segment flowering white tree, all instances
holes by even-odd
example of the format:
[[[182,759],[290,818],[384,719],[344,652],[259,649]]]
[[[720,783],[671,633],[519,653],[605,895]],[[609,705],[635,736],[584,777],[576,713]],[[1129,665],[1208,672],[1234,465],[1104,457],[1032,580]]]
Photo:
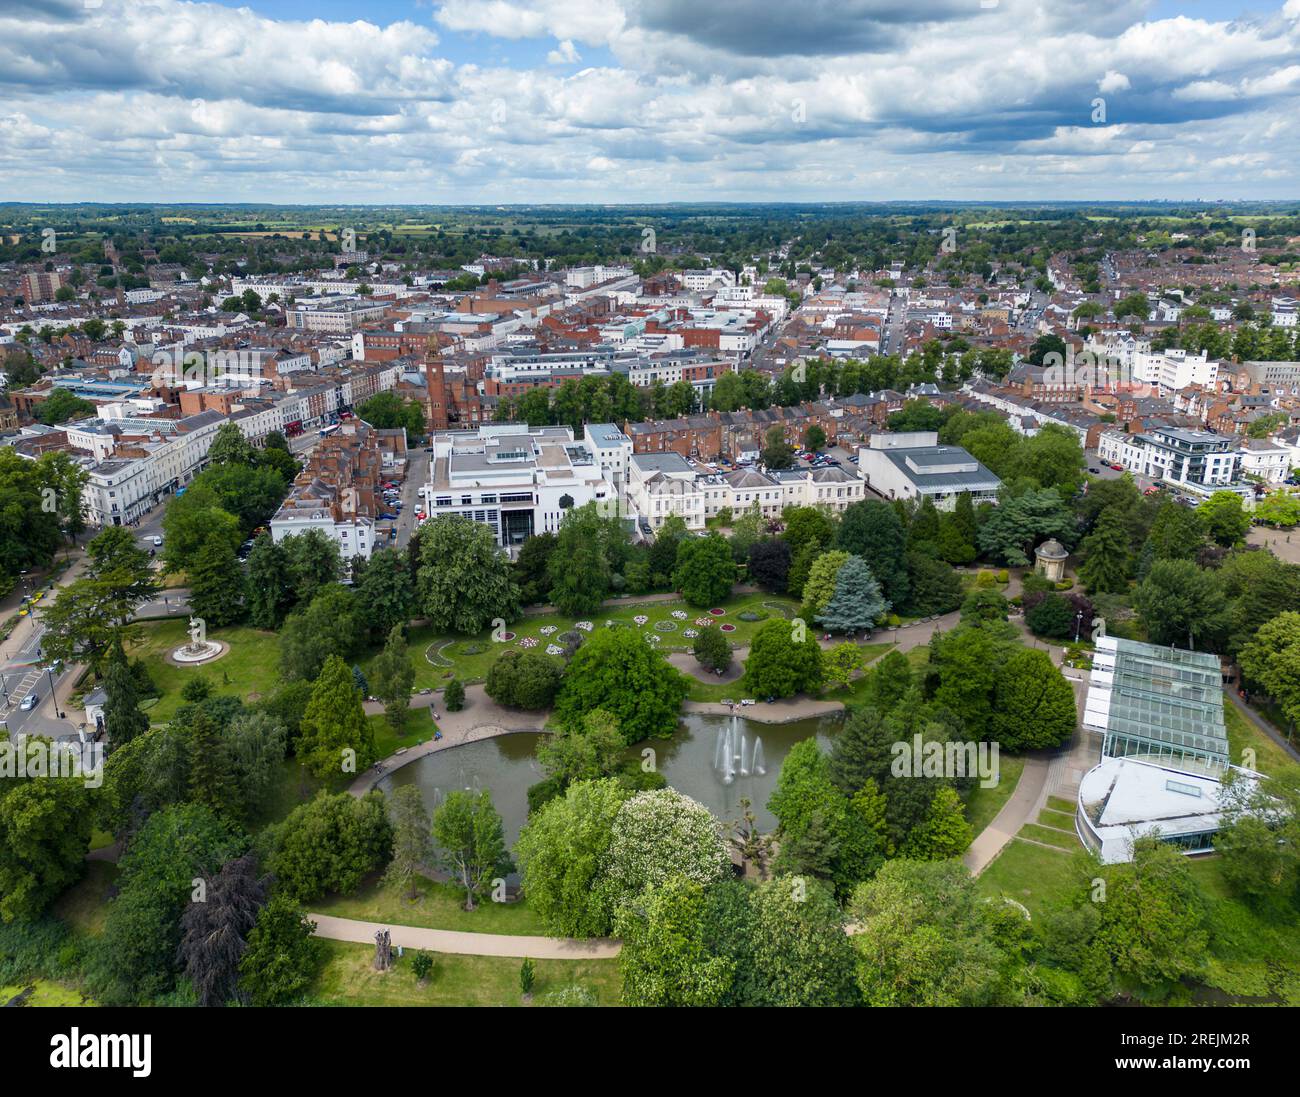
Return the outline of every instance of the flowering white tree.
[[[623,805],[615,818],[606,875],[616,905],[639,894],[649,885],[661,885],[672,876],[684,876],[705,886],[726,875],[730,863],[718,820],[700,803],[670,788],[641,792]]]

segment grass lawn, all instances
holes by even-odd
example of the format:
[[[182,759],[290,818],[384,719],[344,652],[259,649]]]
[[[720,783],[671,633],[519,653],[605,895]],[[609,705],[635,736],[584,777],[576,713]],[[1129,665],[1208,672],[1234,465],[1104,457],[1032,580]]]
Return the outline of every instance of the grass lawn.
[[[211,630],[209,638],[228,642],[230,651],[215,662],[196,667],[176,667],[167,662],[164,656],[188,641],[187,621],[178,619],[142,623],[141,628],[142,641],[128,650],[129,657],[143,659],[162,696],[147,711],[152,723],[166,723],[184,703],[180,692],[187,682],[200,675],[206,677],[217,695],[235,695],[247,700],[252,693],[267,695],[279,682],[279,643],[276,633],[244,627]]]
[[[536,640],[533,650],[545,652],[561,632],[573,629],[580,619],[551,614],[525,616],[509,628],[509,639],[503,642],[493,641],[490,629],[475,637],[456,637],[438,633],[427,627],[411,629],[409,655],[416,674],[415,688],[441,687],[453,676],[465,683],[483,681],[491,665],[503,650],[524,648],[524,640]],[[692,638],[685,635],[686,631],[700,628],[695,619],[710,619],[710,627],[735,626],[727,635],[733,646],[746,647],[762,621],[744,621],[738,616],[744,612],[764,614],[764,620],[774,616],[793,617],[799,608],[795,600],[762,593],[750,593],[726,599],[718,608],[725,610],[720,618],[688,605],[683,601],[630,603],[613,607],[605,607],[586,618],[595,628],[604,627],[606,620],[660,638],[655,647],[664,652],[690,650]],[[643,624],[636,623],[638,615],[647,618]]]
[[[1013,839],[977,879],[976,886],[979,893],[992,897],[1006,896],[1024,904],[1036,916],[1048,907],[1066,903],[1071,898],[1069,891],[1081,878],[1085,883],[1088,877],[1078,874],[1076,858]]]
[[[63,984],[42,979],[4,986],[0,986],[0,1008],[29,986],[34,988],[33,993],[25,999],[25,1006],[32,1007],[92,1006],[97,1004],[85,996],[81,991]]]
[[[983,788],[978,783],[969,792],[966,799],[966,815],[975,836],[981,833],[993,820],[1012,794],[1023,772],[1024,757],[998,754],[999,781],[995,787]]]
[[[1073,832],[1074,820],[1074,814],[1046,807],[1039,812],[1036,822],[1042,825],[1067,830]]]
[[[1233,764],[1242,764],[1243,751],[1248,748],[1255,750],[1257,771],[1272,775],[1289,765],[1295,765],[1285,751],[1241,713],[1225,693],[1224,704],[1225,727],[1229,743],[1229,755]]]
[[[437,726],[432,719],[430,708],[407,708],[401,729],[395,729],[384,714],[370,715],[367,719],[373,730],[378,758],[387,758],[399,748],[413,746],[432,738]]]
[[[1067,851],[1074,851],[1082,848],[1077,836],[1072,832],[1067,834],[1055,829],[1035,823],[1026,823],[1018,833],[1020,837],[1031,839]]]
[[[402,889],[383,884],[377,876],[368,879],[354,895],[336,896],[310,904],[310,909],[319,913],[360,920],[460,931],[529,936],[547,936],[546,931],[538,917],[528,908],[526,900],[513,903],[480,902],[476,911],[468,912],[462,908],[464,891],[451,885],[421,878],[416,881],[417,899],[409,900]]]
[[[420,987],[410,968],[412,953],[408,951],[386,974],[373,971],[374,948],[370,945],[325,941],[328,959],[311,996],[321,1004],[349,1006],[517,1006],[523,1004],[519,983],[520,959],[433,954],[433,967],[426,986]],[[621,978],[617,959],[594,960],[537,960],[532,1005],[545,1005],[547,994],[577,984],[591,992],[600,1006],[611,1006],[620,1004]]]
[[[118,871],[117,865],[110,861],[86,861],[86,873],[82,880],[62,894],[56,901],[52,911],[55,916],[69,925],[75,933],[84,936],[96,936],[102,931],[107,912],[107,892],[116,879]]]
[[[1070,800],[1059,797],[1049,796],[1046,802],[1046,806],[1055,810],[1063,812],[1069,815],[1073,818],[1077,805]]]

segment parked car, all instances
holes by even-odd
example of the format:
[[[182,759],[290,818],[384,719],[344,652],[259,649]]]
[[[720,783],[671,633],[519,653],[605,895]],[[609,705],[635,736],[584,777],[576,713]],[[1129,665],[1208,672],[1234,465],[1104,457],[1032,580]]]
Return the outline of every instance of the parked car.
[[[19,705],[20,710],[25,712],[33,710],[39,702],[39,693],[34,690],[27,695]]]
[[[380,520],[396,520],[398,517],[398,515],[394,513],[382,513],[378,516]]]
[[[152,544],[156,547],[161,547],[163,544],[163,537],[160,535],[155,535],[152,539]]]

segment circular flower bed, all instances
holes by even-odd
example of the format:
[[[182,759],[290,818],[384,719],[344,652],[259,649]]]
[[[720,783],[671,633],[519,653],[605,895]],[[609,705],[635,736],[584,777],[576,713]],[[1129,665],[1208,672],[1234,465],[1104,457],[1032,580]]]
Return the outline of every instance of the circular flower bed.
[[[552,625],[548,625],[542,627],[539,631],[542,636],[549,636],[553,634],[557,631],[557,626]]]
[[[594,627],[592,621],[580,621],[575,623],[575,628],[586,632],[591,632]]]
[[[755,622],[764,620],[769,616],[766,612],[744,611],[738,614],[738,618],[743,621],[750,622]]]
[[[554,656],[563,654],[564,649],[557,645],[549,643],[546,649],[546,654]]]
[[[683,636],[686,638],[693,639],[699,636],[698,630],[691,628],[683,630]]]
[[[537,646],[539,642],[537,638],[533,637],[526,637],[520,640],[520,648],[532,648]]]
[[[675,610],[670,613],[672,617],[679,620],[685,620],[688,616],[686,612],[681,610]]]
[[[677,630],[678,626],[675,622],[667,620],[662,620],[655,623],[653,627],[656,631],[663,632],[672,632]]]
[[[646,641],[655,644],[660,643],[661,637],[653,633],[644,634]]]
[[[708,611],[711,616],[716,617],[720,617],[724,616],[726,611],[721,608],[713,608]]]
[[[515,632],[507,631],[496,638],[498,642],[507,643],[515,639],[517,634]]]
[[[636,615],[633,619],[638,626],[643,626],[648,622],[649,618],[645,615]]]
[[[695,620],[695,624],[700,627],[711,627],[713,622],[711,617],[700,617]]]
[[[736,626],[731,624],[724,624],[720,627],[722,632],[733,632],[736,630]]]

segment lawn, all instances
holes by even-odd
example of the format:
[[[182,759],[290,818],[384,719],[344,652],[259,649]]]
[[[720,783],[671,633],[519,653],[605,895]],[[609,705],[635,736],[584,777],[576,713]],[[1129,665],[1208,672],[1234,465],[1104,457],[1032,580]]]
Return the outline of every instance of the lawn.
[[[107,912],[107,892],[116,879],[118,871],[117,865],[106,861],[95,860],[86,862],[86,872],[83,879],[63,893],[56,901],[52,910],[54,916],[67,923],[76,934],[84,936],[96,936],[102,931]]]
[[[1056,825],[1045,826],[1038,823],[1026,823],[1019,832],[1017,836],[1029,839],[1070,852],[1076,851],[1082,848],[1077,836],[1072,832],[1063,834],[1059,829],[1053,829]]]
[[[473,637],[455,637],[426,627],[411,629],[409,655],[416,674],[415,688],[440,687],[453,676],[466,683],[484,680],[491,665],[503,651],[529,649],[544,652],[557,642],[558,635],[584,621],[594,628],[606,627],[606,621],[658,637],[655,646],[663,652],[690,651],[692,640],[686,631],[706,627],[733,626],[727,635],[733,647],[747,647],[761,622],[774,616],[794,617],[799,607],[794,600],[761,593],[750,593],[729,598],[716,607],[724,611],[720,617],[681,601],[631,603],[604,607],[586,619],[550,614],[525,616],[508,628],[505,641],[494,641],[490,628]],[[762,614],[762,621],[747,621],[740,618],[740,613]],[[697,619],[711,621],[708,626],[697,625]]]
[[[523,1004],[519,985],[520,959],[433,954],[433,968],[426,986],[420,987],[410,968],[412,952],[398,959],[388,973],[373,971],[374,946],[332,941],[325,941],[328,960],[313,989],[312,998],[321,1004],[347,1006],[517,1006]],[[532,1005],[545,1005],[548,994],[578,984],[593,994],[598,1005],[611,1006],[620,1004],[621,976],[616,959],[594,960],[537,960]]]
[[[979,893],[992,897],[1006,896],[1022,903],[1036,916],[1048,907],[1064,904],[1069,900],[1069,889],[1078,882],[1086,882],[1089,876],[1080,872],[1079,861],[1074,857],[1013,839],[977,879],[976,886]]]
[[[128,651],[131,658],[142,658],[162,696],[146,710],[152,723],[166,723],[184,703],[180,693],[185,684],[200,675],[207,678],[215,694],[236,695],[247,701],[252,694],[266,695],[279,683],[279,645],[276,633],[244,627],[214,629],[209,634],[210,639],[224,641],[230,645],[228,653],[214,662],[196,667],[177,667],[167,662],[164,656],[188,641],[187,621],[180,619],[145,622],[140,626],[142,639]]]
[[[1224,702],[1225,727],[1229,744],[1229,756],[1233,764],[1242,765],[1244,749],[1253,749],[1256,756],[1256,770],[1266,774],[1272,774],[1287,766],[1296,764],[1279,745],[1254,725],[1233,703],[1225,693]]]
[[[24,1004],[29,1007],[95,1006],[94,1000],[88,998],[79,990],[56,982],[40,979],[0,987],[0,1007],[4,1006],[13,998],[29,987],[34,988],[32,993],[26,998]]]
[[[998,754],[998,784],[990,788],[981,787],[978,783],[968,792],[966,800],[966,814],[974,835],[978,835],[989,825],[1011,796],[1018,783],[1024,768],[1025,761],[1023,757]]]
[[[432,708],[421,707],[406,709],[402,728],[395,729],[384,714],[371,715],[367,717],[374,734],[377,758],[387,758],[398,749],[417,745],[433,737],[437,726],[431,718]]]
[[[547,936],[546,931],[539,918],[529,909],[525,900],[511,903],[481,902],[474,912],[463,910],[464,891],[452,885],[421,878],[416,881],[417,900],[407,899],[404,889],[384,884],[376,877],[370,877],[354,895],[336,896],[311,904],[311,909],[318,913],[360,920],[431,928],[504,935]]]

